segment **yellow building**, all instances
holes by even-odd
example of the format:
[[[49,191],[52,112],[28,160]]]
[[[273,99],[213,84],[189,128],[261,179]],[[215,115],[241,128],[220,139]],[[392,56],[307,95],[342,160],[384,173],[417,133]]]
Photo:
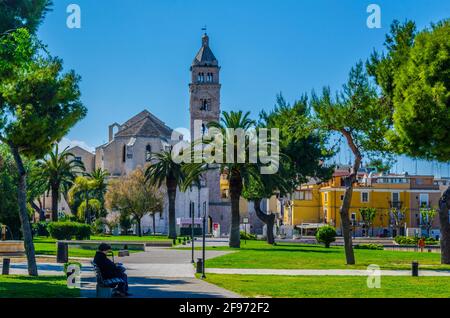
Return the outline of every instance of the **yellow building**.
[[[405,211],[404,228],[420,228],[421,218],[419,210],[421,206],[432,207],[437,207],[440,195],[439,186],[435,186],[433,176],[410,176],[406,174],[398,175],[390,174],[388,175],[359,173],[358,181],[354,188],[349,213],[355,235],[365,235],[359,209],[364,207],[375,208],[377,212],[373,223],[373,235],[391,235],[395,228],[391,212],[394,207]],[[313,224],[329,224],[336,227],[339,234],[341,226],[340,209],[342,205],[345,191],[343,181],[349,172],[344,170],[334,172],[332,179],[327,182],[319,184],[312,183],[301,186],[294,194],[285,210],[284,217],[284,224],[296,228],[307,228]],[[437,227],[437,219],[433,225]]]

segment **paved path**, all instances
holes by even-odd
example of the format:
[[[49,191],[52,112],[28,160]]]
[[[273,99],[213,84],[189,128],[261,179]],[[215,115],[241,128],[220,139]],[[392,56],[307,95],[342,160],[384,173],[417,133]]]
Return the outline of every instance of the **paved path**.
[[[206,273],[223,274],[231,274],[254,275],[275,275],[298,276],[366,276],[370,273],[366,270],[357,270],[335,269],[324,270],[308,269],[294,269],[290,270],[278,269],[239,269],[217,268],[205,268]],[[411,270],[381,270],[381,276],[411,276]],[[419,276],[450,276],[450,271],[438,270],[419,270]]]
[[[191,261],[192,255],[190,250],[182,250],[170,248],[164,248],[148,247],[144,253],[135,253],[123,258],[116,257],[115,262],[123,263],[127,270],[129,281],[130,292],[137,298],[231,298],[242,297],[237,294],[195,278],[195,269]],[[82,286],[82,297],[95,297],[95,278],[93,273],[83,269]],[[229,253],[224,251],[206,251],[206,259],[223,255]],[[201,251],[195,251],[194,256],[194,261],[201,256]]]

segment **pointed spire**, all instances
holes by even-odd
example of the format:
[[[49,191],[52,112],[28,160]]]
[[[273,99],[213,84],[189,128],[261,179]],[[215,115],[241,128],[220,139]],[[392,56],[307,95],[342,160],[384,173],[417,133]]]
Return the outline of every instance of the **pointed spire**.
[[[218,66],[218,62],[216,58],[211,50],[209,46],[209,37],[205,32],[202,37],[202,46],[198,52],[192,64],[192,66]]]

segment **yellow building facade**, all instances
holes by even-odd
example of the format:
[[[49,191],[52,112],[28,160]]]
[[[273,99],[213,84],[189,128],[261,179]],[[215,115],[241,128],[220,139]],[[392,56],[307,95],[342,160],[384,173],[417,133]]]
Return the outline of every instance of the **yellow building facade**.
[[[373,224],[373,235],[386,235],[394,229],[391,212],[394,207],[405,211],[404,228],[416,228],[420,226],[421,218],[419,210],[421,206],[432,207],[437,207],[440,194],[439,188],[435,184],[432,176],[384,175],[374,175],[360,174],[354,188],[349,213],[355,235],[363,235],[363,225],[360,213],[360,208],[376,208],[376,214]],[[341,223],[340,210],[342,205],[345,191],[343,180],[349,172],[335,172],[331,180],[324,183],[303,185],[295,192],[285,210],[283,220],[285,225],[289,225],[298,228],[305,224],[317,223],[333,225],[340,233]],[[437,220],[433,223],[436,227]]]

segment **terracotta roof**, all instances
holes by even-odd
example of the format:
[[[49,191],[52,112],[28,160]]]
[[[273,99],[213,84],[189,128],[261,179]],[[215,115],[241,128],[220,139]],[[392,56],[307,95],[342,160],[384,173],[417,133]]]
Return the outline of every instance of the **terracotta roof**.
[[[173,130],[155,116],[148,111],[144,110],[135,116],[130,119],[122,125],[120,130],[115,134],[115,137],[129,137],[140,136],[157,137],[161,137],[170,138]]]

